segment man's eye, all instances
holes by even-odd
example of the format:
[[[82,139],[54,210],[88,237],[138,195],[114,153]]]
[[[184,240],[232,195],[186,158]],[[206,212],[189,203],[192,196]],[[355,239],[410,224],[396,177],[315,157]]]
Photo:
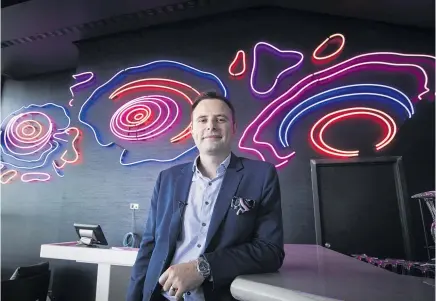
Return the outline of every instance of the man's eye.
[[[205,118],[201,118],[203,119],[199,119],[199,122],[203,123],[207,121]]]
[[[218,122],[224,122],[227,120],[224,118],[218,118]]]

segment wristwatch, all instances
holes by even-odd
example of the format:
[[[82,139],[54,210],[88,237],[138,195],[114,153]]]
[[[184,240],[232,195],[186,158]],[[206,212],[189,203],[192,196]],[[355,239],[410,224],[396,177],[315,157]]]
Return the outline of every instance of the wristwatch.
[[[196,262],[197,264],[197,271],[206,279],[208,279],[209,278],[211,274],[210,265],[204,255],[200,255]]]

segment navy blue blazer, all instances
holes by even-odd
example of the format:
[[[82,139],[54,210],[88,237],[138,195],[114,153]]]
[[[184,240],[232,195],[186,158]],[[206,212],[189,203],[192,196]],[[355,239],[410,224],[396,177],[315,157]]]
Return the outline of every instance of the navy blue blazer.
[[[280,189],[278,176],[275,167],[269,163],[236,156],[232,154],[213,212],[207,236],[204,254],[210,264],[213,281],[204,281],[202,285],[206,301],[216,301],[233,300],[230,291],[231,282],[239,275],[248,274],[275,272],[281,267],[284,259],[283,232]],[[192,179],[192,162],[172,167],[159,173],[151,201],[151,207],[136,260],[132,272],[127,294],[127,301],[148,301],[161,300],[161,286],[158,281],[161,274],[168,268],[174,254],[177,240],[182,229],[183,203],[187,200]],[[231,201],[234,196],[255,200],[256,204],[250,211],[237,215],[236,210],[231,207]]]

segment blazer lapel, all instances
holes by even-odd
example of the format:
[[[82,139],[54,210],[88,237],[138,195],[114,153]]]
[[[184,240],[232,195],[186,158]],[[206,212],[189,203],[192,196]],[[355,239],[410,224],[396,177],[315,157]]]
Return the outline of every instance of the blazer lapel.
[[[187,201],[192,180],[192,164],[187,164],[182,170],[175,182],[175,186],[174,191],[172,202],[173,202],[172,211],[173,212],[170,226],[169,239],[169,249],[171,253],[176,246],[176,242],[182,228],[182,218]]]
[[[239,171],[244,168],[239,158],[232,153],[231,156],[231,160],[227,168],[213,211],[206,239],[205,250],[207,249],[209,245],[211,240],[215,234],[224,218],[230,206],[233,196],[235,195],[240,182],[243,176],[243,173]]]

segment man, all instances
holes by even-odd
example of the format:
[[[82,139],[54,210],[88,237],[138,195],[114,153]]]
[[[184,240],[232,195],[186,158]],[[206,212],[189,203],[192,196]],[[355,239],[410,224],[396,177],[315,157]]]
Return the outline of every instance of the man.
[[[279,181],[275,167],[268,163],[235,156],[231,151],[231,144],[236,128],[234,107],[227,99],[212,92],[201,94],[192,105],[192,136],[199,151],[199,155],[194,162],[175,166],[161,172],[158,177],[151,200],[151,208],[136,261],[133,268],[127,296],[128,301],[180,300],[183,296],[185,301],[221,301],[233,300],[230,291],[231,282],[239,275],[248,274],[274,272],[280,268],[284,260],[282,214]]]

